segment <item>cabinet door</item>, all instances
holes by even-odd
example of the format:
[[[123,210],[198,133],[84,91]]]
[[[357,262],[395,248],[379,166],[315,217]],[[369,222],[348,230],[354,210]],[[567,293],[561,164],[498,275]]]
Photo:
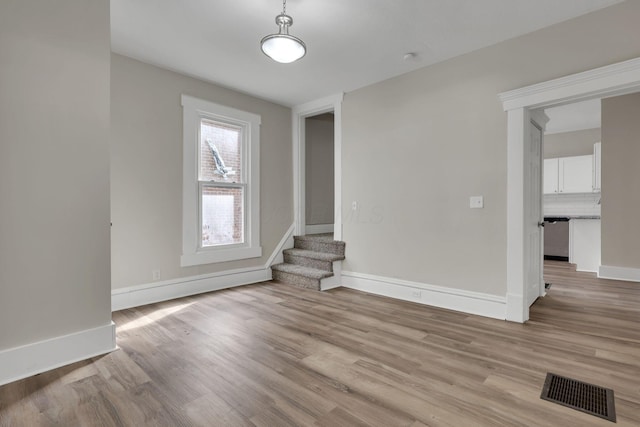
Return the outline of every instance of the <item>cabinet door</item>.
[[[593,173],[593,190],[597,192],[601,192],[601,143],[599,142],[594,144]]]
[[[601,221],[598,219],[571,219],[570,224],[570,263],[576,264],[577,271],[597,272],[601,263]]]
[[[560,159],[559,168],[560,179],[559,182],[559,191],[563,193],[589,193],[593,192],[593,155],[587,155],[585,156],[566,157]]]
[[[553,194],[559,191],[558,185],[559,171],[559,159],[557,158],[544,159],[544,167],[543,174],[544,178],[543,183],[543,194]]]

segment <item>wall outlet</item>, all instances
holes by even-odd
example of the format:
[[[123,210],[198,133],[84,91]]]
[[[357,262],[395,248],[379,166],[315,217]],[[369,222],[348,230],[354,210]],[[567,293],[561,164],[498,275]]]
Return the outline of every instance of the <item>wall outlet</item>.
[[[483,208],[483,196],[471,196],[469,200],[470,200],[470,208]]]
[[[152,273],[152,280],[160,280],[161,275],[161,271],[159,270],[153,270]]]
[[[421,291],[419,290],[413,290],[411,293],[412,297],[417,298],[421,298]]]

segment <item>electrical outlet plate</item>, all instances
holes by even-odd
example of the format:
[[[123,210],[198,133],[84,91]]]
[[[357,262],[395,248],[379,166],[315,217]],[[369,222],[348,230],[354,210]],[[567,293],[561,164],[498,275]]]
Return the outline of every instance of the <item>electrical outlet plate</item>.
[[[160,280],[160,274],[161,274],[160,270],[153,270],[152,273],[152,280]]]
[[[482,208],[484,207],[483,202],[483,196],[471,196],[469,200],[470,202],[470,208]]]

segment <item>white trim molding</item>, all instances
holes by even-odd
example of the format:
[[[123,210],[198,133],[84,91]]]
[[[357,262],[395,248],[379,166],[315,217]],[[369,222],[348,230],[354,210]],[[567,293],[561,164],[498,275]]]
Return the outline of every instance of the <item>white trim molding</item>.
[[[504,111],[520,108],[537,108],[569,103],[594,98],[616,96],[640,91],[640,58],[635,58],[630,60],[555,79],[545,82],[524,87],[499,94],[499,98],[503,105]]]
[[[276,248],[271,255],[265,265],[265,268],[269,269],[272,265],[284,262],[283,257],[283,250],[293,248],[294,246],[294,242],[293,233],[294,235],[295,224],[292,224],[276,247]]]
[[[124,288],[114,289],[112,293],[112,311],[120,310],[179,298],[244,285],[266,281],[271,279],[270,270],[262,265],[254,268],[238,269],[198,276],[192,276],[173,280],[169,280]]]
[[[598,276],[599,278],[617,280],[625,281],[640,282],[640,269],[636,268],[622,267],[602,265],[599,267]]]
[[[306,225],[305,228],[305,234],[311,234],[330,233],[334,232],[334,224],[315,224],[311,225]]]
[[[507,245],[506,249],[507,269],[507,320],[522,323],[528,320],[528,307],[526,303],[525,274],[525,262],[524,255],[527,249],[524,245],[524,220],[525,216],[524,205],[524,184],[525,132],[527,128],[527,115],[525,109],[520,108],[508,111],[507,172]]]
[[[183,109],[183,167],[182,246],[181,267],[261,257],[263,252],[260,243],[260,136],[261,116],[256,114],[239,110],[183,94],[181,98]],[[200,130],[202,119],[207,119],[240,129],[241,141],[241,175],[235,178],[238,182],[202,182],[199,177]],[[202,190],[206,186],[243,189],[244,241],[238,244],[226,244],[202,247]]]
[[[507,320],[524,323],[529,317],[529,308],[524,297],[525,293],[525,273],[528,261],[523,257],[527,252],[524,235],[526,215],[524,211],[525,189],[527,187],[525,165],[525,147],[527,127],[525,125],[530,118],[533,109],[597,98],[621,95],[640,91],[640,57],[630,60],[502,93],[498,96],[507,115],[507,249],[506,253],[507,263]]]
[[[116,347],[114,322],[110,322],[109,324],[94,328],[44,340],[18,347],[0,351],[0,386],[12,382],[73,363],[114,351]]]
[[[342,171],[342,102],[344,94],[338,94],[296,106],[292,110],[293,171],[294,199],[294,212],[295,234],[300,235],[305,234],[306,219],[305,190],[305,118],[328,112],[334,112],[334,204],[335,208],[334,219],[334,237],[337,241],[342,239],[341,193],[342,189],[341,183]]]
[[[321,279],[320,287],[321,291],[324,291],[340,287],[342,286],[342,260],[334,261],[332,264],[333,276],[326,278]]]
[[[294,223],[288,229],[265,264],[252,267],[223,271],[207,274],[162,281],[122,288],[112,290],[111,302],[112,311],[116,311],[158,302],[239,286],[267,281],[272,279],[270,266],[275,263],[282,262],[282,250],[293,246],[293,239]]]
[[[348,288],[375,294],[461,312],[504,320],[506,316],[507,303],[505,298],[500,296],[432,285],[393,278],[384,277],[347,271],[342,271],[342,286]]]

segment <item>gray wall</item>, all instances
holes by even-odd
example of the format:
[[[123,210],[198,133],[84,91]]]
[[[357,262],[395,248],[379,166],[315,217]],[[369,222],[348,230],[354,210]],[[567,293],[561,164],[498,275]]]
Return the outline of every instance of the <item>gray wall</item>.
[[[112,218],[112,287],[118,288],[151,283],[153,270],[161,270],[161,280],[179,278],[225,270],[252,266],[263,265],[293,222],[292,177],[291,109],[287,108],[212,84],[159,68],[123,56],[112,54],[111,104]],[[220,104],[262,115],[260,156],[261,202],[261,242],[263,250],[262,258],[182,268],[180,262],[182,246],[182,110],[180,98],[183,93]]]
[[[305,182],[306,190],[305,195],[306,213],[305,217],[307,225],[320,224],[334,224],[334,123],[333,114],[324,114],[316,117],[307,118],[305,122],[305,142],[306,172]]]
[[[348,93],[343,102],[343,197],[344,239],[347,243],[346,270],[504,296],[506,292],[506,223],[507,123],[497,93],[640,56],[640,25],[640,1],[624,3],[420,70]],[[469,196],[484,195],[485,209],[469,209]],[[353,201],[358,201],[360,208],[356,213],[350,209]]]
[[[577,131],[558,133],[544,136],[544,158],[551,158],[575,156],[594,154],[594,144],[601,141],[601,130],[598,128]]]
[[[110,58],[109,1],[77,0],[39,1],[31,0],[2,0],[0,7],[0,350],[111,324],[109,255],[109,64]]]
[[[602,211],[601,215],[602,244],[601,265],[634,268],[640,268],[640,193],[638,189],[640,185],[640,93],[629,95],[605,99],[602,102],[602,137],[603,141],[602,158]]]

